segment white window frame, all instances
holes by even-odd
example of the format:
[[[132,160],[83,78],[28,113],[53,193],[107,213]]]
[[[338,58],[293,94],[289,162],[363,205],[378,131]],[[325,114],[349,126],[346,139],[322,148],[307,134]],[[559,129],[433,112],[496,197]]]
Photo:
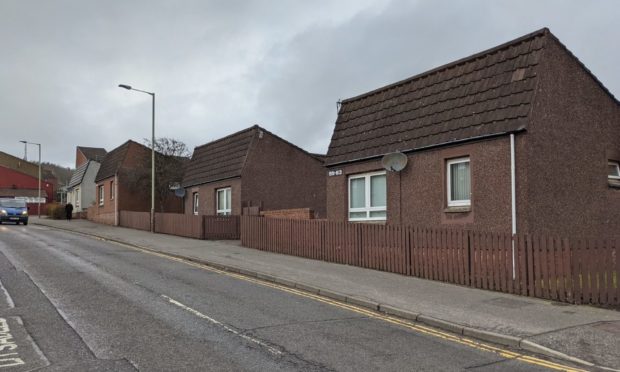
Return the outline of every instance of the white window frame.
[[[385,221],[387,218],[387,196],[388,192],[387,187],[387,175],[386,178],[386,205],[378,207],[371,207],[371,185],[370,180],[372,176],[386,175],[386,171],[380,171],[376,172],[373,172],[348,176],[348,188],[347,192],[348,206],[348,211],[347,213],[348,221],[354,222],[361,221]],[[351,180],[360,179],[365,179],[365,207],[361,208],[351,208]],[[370,217],[370,212],[382,212],[386,212],[386,217]],[[365,212],[367,217],[360,217],[352,218],[350,213],[358,213],[361,212]]]
[[[78,209],[80,208],[80,188],[78,187],[74,189],[74,195],[75,203],[75,208]]]
[[[110,181],[110,200],[114,200],[115,195],[115,191],[114,186],[115,188],[115,183],[114,181]]]
[[[99,185],[98,189],[99,193],[99,206],[103,206],[104,204],[104,184],[100,185]]]
[[[457,158],[447,160],[446,162],[447,178],[446,176],[447,190],[447,203],[448,207],[467,207],[471,206],[471,193],[469,199],[463,200],[452,200],[451,193],[451,176],[452,178],[451,169],[451,165],[455,164],[464,163],[469,163],[470,165],[469,169],[470,173],[470,194],[471,192],[471,177],[472,179],[471,170],[471,161],[469,156],[465,157]]]
[[[232,207],[232,201],[231,187],[226,187],[224,188],[216,189],[216,215],[220,216],[224,216],[231,215]],[[223,209],[219,209],[219,201],[220,193],[221,191],[224,195],[225,204],[228,199],[227,197],[227,193],[230,194],[230,203],[231,205],[228,205],[228,208]]]
[[[620,173],[620,162],[609,160],[608,163],[608,165],[615,166],[618,171],[619,175]],[[614,180],[620,180],[620,176],[616,176],[610,175],[608,173],[608,178]]]
[[[192,195],[192,208],[194,216],[199,214],[199,192],[194,192]]]

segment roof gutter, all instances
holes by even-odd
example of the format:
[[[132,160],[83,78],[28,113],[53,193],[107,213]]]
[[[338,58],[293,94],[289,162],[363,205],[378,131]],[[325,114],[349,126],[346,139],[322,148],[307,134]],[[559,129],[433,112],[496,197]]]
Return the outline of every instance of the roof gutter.
[[[241,178],[240,174],[239,176],[234,176],[221,178],[200,183],[196,183],[187,185],[182,184],[182,188],[194,187],[195,186],[211,184],[212,183],[230,179],[239,178]]]
[[[489,139],[522,132],[527,130],[523,127],[516,129],[516,130],[473,137],[461,140],[458,140],[425,146],[403,150],[400,151],[406,154],[430,149],[472,142]],[[365,161],[375,159],[382,158],[385,154],[381,154],[379,155],[375,155],[338,162],[327,164],[326,163],[325,167],[329,167],[343,165],[357,162],[361,161]]]

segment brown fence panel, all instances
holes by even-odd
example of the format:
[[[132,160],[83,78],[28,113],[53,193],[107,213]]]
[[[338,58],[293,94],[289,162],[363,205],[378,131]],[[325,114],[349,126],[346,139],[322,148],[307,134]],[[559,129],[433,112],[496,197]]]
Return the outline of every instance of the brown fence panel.
[[[365,224],[318,220],[289,220],[251,216],[241,216],[240,236],[243,246],[274,252],[369,268],[480,288],[572,303],[591,303],[605,305],[620,305],[620,289],[618,284],[620,269],[618,240],[569,239],[540,235],[514,235],[488,232]]]
[[[119,218],[119,225],[123,227],[132,228],[141,230],[150,231],[150,212],[120,211]]]
[[[241,232],[240,231],[240,216],[203,216],[204,222],[204,238],[210,240],[236,240],[240,239]]]
[[[199,239],[202,239],[204,235],[203,230],[203,220],[201,216],[171,213],[155,213],[155,232]]]

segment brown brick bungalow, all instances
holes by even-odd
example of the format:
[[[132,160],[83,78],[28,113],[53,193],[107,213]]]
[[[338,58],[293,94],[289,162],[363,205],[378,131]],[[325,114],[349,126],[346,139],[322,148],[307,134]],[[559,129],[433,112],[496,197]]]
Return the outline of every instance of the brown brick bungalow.
[[[107,153],[103,159],[95,178],[96,188],[95,204],[92,210],[95,214],[88,216],[98,222],[115,225],[119,225],[119,211],[149,212],[151,208],[151,199],[150,188],[140,187],[135,175],[150,174],[150,165],[151,149],[132,140],[128,141]],[[171,196],[163,202],[165,212],[182,213],[183,209],[182,199]],[[160,211],[162,206],[156,199],[156,211]],[[156,156],[163,156],[157,152]]]
[[[325,173],[321,157],[309,153],[259,126],[256,125],[246,129],[195,148],[192,158],[187,167],[182,185],[186,189],[185,204],[185,213],[200,215],[241,215],[244,207],[257,207],[264,211],[303,208],[313,209],[315,217],[324,218],[326,214],[325,199]]]
[[[542,233],[580,235],[616,235],[620,228],[620,104],[605,86],[546,28],[496,47],[342,102],[327,155],[327,212],[330,220],[368,221],[421,226],[455,226],[498,232]],[[381,164],[382,156],[393,152],[403,152],[409,161],[401,172],[385,171]]]

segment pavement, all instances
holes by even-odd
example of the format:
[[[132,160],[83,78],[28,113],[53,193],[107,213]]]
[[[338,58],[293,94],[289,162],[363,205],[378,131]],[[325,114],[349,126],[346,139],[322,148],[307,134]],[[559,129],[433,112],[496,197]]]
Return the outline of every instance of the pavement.
[[[471,288],[389,273],[261,251],[242,247],[238,241],[205,241],[98,224],[85,220],[55,220],[31,218],[31,223],[67,230],[162,253],[168,255],[203,263],[218,268],[274,282],[415,321],[463,335],[573,362],[590,369],[620,369],[620,312],[584,305],[573,305]]]

